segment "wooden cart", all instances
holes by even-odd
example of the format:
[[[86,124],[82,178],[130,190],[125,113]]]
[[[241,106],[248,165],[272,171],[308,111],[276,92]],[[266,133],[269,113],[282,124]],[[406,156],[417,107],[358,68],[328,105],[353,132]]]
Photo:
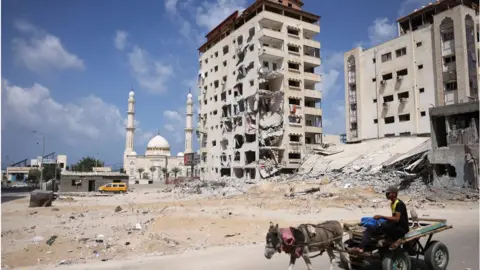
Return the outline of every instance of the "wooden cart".
[[[392,242],[380,236],[375,239],[373,249],[360,254],[353,252],[349,252],[351,263],[355,270],[375,263],[381,263],[383,270],[411,270],[411,256],[417,258],[421,255],[424,256],[425,263],[430,270],[443,270],[447,269],[449,258],[449,253],[446,245],[439,241],[432,240],[433,235],[442,231],[453,228],[443,219],[426,219],[410,220],[410,232],[402,238],[397,248],[393,250],[389,250]],[[358,247],[363,236],[364,227],[362,227],[358,224],[344,224],[344,231],[349,234],[349,239],[345,243],[347,249],[354,247]],[[427,238],[422,245],[421,238]]]

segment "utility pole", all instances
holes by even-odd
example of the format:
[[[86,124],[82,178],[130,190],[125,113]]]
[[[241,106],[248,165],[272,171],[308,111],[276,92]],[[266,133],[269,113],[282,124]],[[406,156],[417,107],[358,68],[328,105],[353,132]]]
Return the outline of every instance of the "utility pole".
[[[40,182],[40,189],[42,189],[43,181],[43,170],[44,168],[43,163],[44,165],[43,161],[45,149],[45,135],[40,133],[36,131],[31,131],[34,133],[38,134],[42,136],[42,145],[41,162],[41,168],[40,173],[41,171]]]

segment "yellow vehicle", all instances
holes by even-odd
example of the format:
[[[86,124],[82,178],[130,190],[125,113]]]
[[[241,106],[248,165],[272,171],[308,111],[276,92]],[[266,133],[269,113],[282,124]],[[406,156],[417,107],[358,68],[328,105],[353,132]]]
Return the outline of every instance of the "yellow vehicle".
[[[102,193],[106,192],[123,193],[127,192],[127,184],[123,183],[110,183],[99,187],[98,191]]]

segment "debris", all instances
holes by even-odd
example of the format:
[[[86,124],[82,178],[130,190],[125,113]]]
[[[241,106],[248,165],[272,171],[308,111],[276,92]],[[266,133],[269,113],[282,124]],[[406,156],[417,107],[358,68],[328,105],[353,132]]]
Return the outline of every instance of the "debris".
[[[36,236],[31,239],[36,245],[39,241],[40,242],[44,240],[44,237],[40,236]]]
[[[130,245],[130,242],[125,242],[126,247],[127,246]]]
[[[117,206],[114,211],[117,212],[123,211],[121,210],[123,209],[119,206]]]
[[[71,265],[75,263],[71,260],[62,260],[58,262],[57,265],[57,266],[66,265]]]
[[[241,234],[239,233],[235,233],[233,234],[229,234],[225,235],[225,239],[226,238],[237,236]]]
[[[99,243],[103,243],[104,241],[104,237],[105,239],[104,235],[100,234],[98,234],[97,236],[96,234],[95,241],[95,242]]]
[[[48,244],[50,246],[54,243],[57,237],[58,236],[54,235],[52,236],[47,240],[46,244]]]
[[[58,208],[53,208],[50,210],[55,211],[60,211],[60,209]]]
[[[30,201],[29,207],[48,207],[52,205],[53,200],[57,199],[54,195],[53,191],[35,190],[31,192]]]
[[[135,230],[141,230],[142,228],[141,224],[139,223],[138,222],[135,226]]]

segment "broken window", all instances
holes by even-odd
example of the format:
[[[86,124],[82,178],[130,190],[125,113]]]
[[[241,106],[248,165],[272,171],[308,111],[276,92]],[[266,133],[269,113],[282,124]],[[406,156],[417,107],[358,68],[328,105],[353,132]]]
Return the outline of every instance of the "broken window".
[[[392,117],[385,117],[384,120],[385,124],[389,124],[394,123],[394,116],[390,116]]]
[[[394,99],[393,95],[387,95],[389,96],[384,96],[383,98],[384,102],[392,102]]]
[[[417,42],[416,45],[418,47],[422,46],[422,42]]]
[[[248,143],[255,142],[256,140],[256,135],[254,134],[245,134],[245,142]]]
[[[214,139],[212,142],[212,146],[216,146],[216,141]]]
[[[216,94],[214,97],[214,101],[217,102],[218,100],[218,96]]]
[[[252,86],[253,88],[254,84],[254,80],[250,80],[249,84],[250,82],[250,86]]]
[[[406,55],[406,47],[404,47],[395,51],[396,52],[396,56],[397,58],[402,56]]]
[[[249,164],[255,162],[256,160],[256,152],[254,151],[246,151],[245,154],[245,164]]]
[[[299,153],[289,153],[288,156],[289,159],[301,159],[301,154]]]
[[[296,105],[300,106],[300,99],[294,98],[289,98],[289,104],[292,105]]]
[[[301,136],[297,135],[290,134],[289,137],[290,137],[290,141],[293,142],[300,142],[300,137]]]
[[[288,68],[290,69],[299,71],[300,65],[297,63],[293,63],[289,62],[288,64]]]
[[[391,54],[390,52],[382,55],[381,56],[382,62],[386,62],[391,60]]]
[[[402,76],[406,76],[408,73],[408,69],[403,69],[398,71],[397,72],[397,77]]]
[[[299,48],[298,46],[290,45],[289,43],[288,47],[288,51],[290,52],[299,53]]]
[[[287,31],[288,34],[291,35],[295,36],[299,36],[299,31],[298,29],[288,28]]]
[[[419,69],[423,69],[423,64],[421,64],[416,67]]]
[[[249,29],[249,40],[251,40],[251,39],[255,34],[255,28],[253,27]]]
[[[241,34],[237,39],[237,43],[240,47],[243,43],[243,37]]]
[[[217,88],[219,87],[219,82],[220,81],[216,80],[214,82],[214,87]]]
[[[240,100],[238,103],[238,107],[240,112],[244,112],[245,110],[245,105],[244,100]]]
[[[410,120],[410,114],[405,114],[397,116],[399,117],[399,122],[411,121]]]
[[[422,93],[426,90],[423,88],[419,88],[419,92]]]
[[[239,151],[235,151],[234,154],[234,161],[240,161],[240,152]]]
[[[426,112],[425,111],[421,111],[421,115],[422,117],[426,115]]]
[[[234,137],[235,144],[235,148],[238,149],[242,147],[244,143],[244,139],[242,135],[236,134]]]
[[[221,101],[226,101],[226,95],[227,97],[226,92],[222,92],[224,93],[221,93]]]
[[[217,115],[218,111],[216,110],[214,110],[213,113],[213,115]]]
[[[296,115],[290,115],[288,116],[289,122],[289,123],[294,124],[301,124],[301,117]]]
[[[407,91],[400,93],[397,94],[399,100],[402,101],[402,99],[404,99],[403,101],[409,98],[409,92]]]
[[[215,57],[218,57],[218,52],[219,51],[215,52]]]
[[[229,52],[229,48],[228,45],[225,45],[223,48],[223,55],[227,54]]]
[[[445,90],[457,90],[457,82],[455,81],[451,82],[449,82],[445,84]]]
[[[288,83],[288,85],[291,87],[300,87],[300,82],[295,80],[290,80],[289,78]]]
[[[382,74],[382,79],[385,80],[389,80],[393,78],[392,73],[388,73],[383,75]]]
[[[446,66],[450,63],[456,62],[456,58],[455,55],[450,55],[452,56],[448,56],[443,58],[444,64]]]

